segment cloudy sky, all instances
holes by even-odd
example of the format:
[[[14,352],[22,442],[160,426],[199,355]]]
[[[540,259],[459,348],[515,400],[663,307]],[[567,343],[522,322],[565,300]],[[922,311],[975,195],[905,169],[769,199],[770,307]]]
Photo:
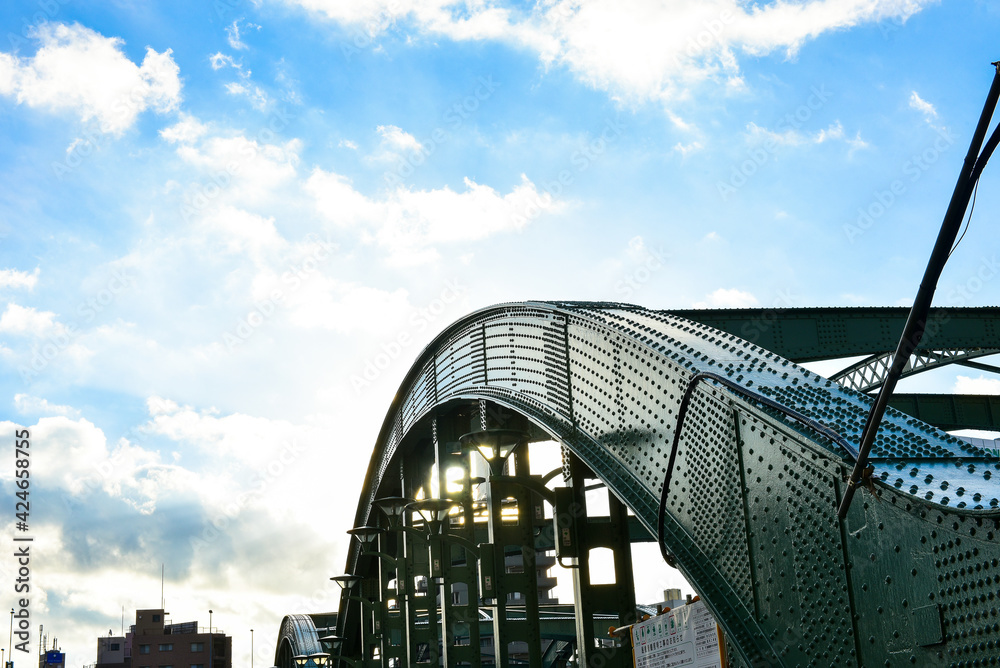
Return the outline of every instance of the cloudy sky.
[[[249,629],[255,628],[255,665],[269,666],[282,614],[331,609],[336,600],[327,578],[343,571],[346,539],[371,446],[391,397],[412,360],[438,330],[473,309],[505,301],[536,299],[621,300],[656,307],[907,305],[914,294],[1000,55],[1000,7],[984,0],[792,0],[766,3],[743,0],[178,0],[11,0],[0,5],[0,415],[9,445],[17,424],[31,429],[32,445],[33,624],[58,637],[72,667],[95,662],[95,636],[120,627],[121,610],[159,606],[161,563],[173,621],[208,620],[233,635],[237,666],[250,665]],[[935,303],[956,306],[997,305],[1000,284],[975,278],[996,273],[999,164],[985,172],[969,232],[950,260]],[[998,393],[1000,382],[965,370],[913,381],[906,389]],[[5,535],[13,537],[13,461],[1,470]],[[650,577],[640,599],[654,600],[671,575]],[[0,560],[0,579],[13,580],[13,559]]]

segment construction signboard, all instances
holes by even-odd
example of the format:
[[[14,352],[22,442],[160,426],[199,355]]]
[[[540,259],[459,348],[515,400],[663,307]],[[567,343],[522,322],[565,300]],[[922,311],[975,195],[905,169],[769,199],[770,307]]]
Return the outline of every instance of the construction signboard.
[[[703,602],[697,601],[688,605],[684,605],[642,622],[632,624],[631,633],[635,668],[725,668],[725,653],[721,630]]]

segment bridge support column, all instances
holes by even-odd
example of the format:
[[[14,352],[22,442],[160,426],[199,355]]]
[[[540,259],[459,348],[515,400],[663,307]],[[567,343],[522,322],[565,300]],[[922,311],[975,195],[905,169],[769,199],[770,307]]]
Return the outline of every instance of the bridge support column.
[[[428,559],[428,544],[414,531],[408,531],[403,536],[407,564],[406,597],[406,621],[408,629],[407,666],[413,666],[428,660],[420,651],[422,645],[435,657],[434,666],[438,653],[438,638],[436,625],[430,625],[431,617],[436,618],[436,602],[430,579],[430,565]],[[411,499],[416,497],[420,488],[428,486],[430,480],[429,473],[432,461],[425,457],[412,457],[403,460],[403,495]],[[416,579],[425,576],[427,585],[423,592],[418,591]],[[407,511],[404,515],[404,525],[412,529],[412,513]]]
[[[524,447],[513,451],[516,477],[491,475],[487,492],[488,520],[490,543],[483,547],[492,551],[494,587],[493,600],[494,649],[496,665],[509,666],[511,643],[524,643],[514,649],[527,655],[529,664],[533,666],[541,665],[541,644],[534,530],[534,509],[536,505],[532,492],[516,479],[529,474],[528,449]],[[503,512],[505,507],[516,510],[505,522]]]
[[[574,582],[578,660],[580,666],[599,668],[624,668],[632,665],[631,651],[615,646],[600,646],[595,630],[595,617],[598,613],[618,615],[617,622],[606,622],[608,626],[623,626],[634,622],[636,605],[627,508],[608,490],[609,517],[590,517],[587,509],[585,489],[588,481],[596,482],[596,476],[578,457],[564,448],[563,452],[568,464],[574,507],[582,510],[573,514],[569,521],[574,522],[579,548],[578,566],[574,571]],[[614,557],[614,582],[606,584],[592,584],[590,564],[591,550],[596,548],[610,548]]]
[[[435,449],[440,496],[455,500],[460,504],[462,521],[459,526],[446,528],[442,548],[443,560],[442,569],[444,580],[441,602],[441,622],[444,652],[444,665],[450,668],[461,664],[477,668],[482,665],[479,610],[479,557],[463,545],[448,541],[449,534],[471,545],[476,545],[475,511],[473,507],[474,491],[470,476],[470,455],[461,451],[460,436],[468,430],[468,419],[457,418],[450,420],[435,420],[434,427]],[[460,471],[460,475],[449,475],[449,471]]]

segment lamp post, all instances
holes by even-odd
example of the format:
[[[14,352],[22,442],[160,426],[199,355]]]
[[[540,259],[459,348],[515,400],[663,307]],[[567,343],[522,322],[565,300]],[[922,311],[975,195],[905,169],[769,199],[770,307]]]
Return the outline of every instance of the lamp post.
[[[364,579],[362,576],[350,574],[341,575],[329,578],[338,584],[343,590],[342,596],[348,600],[354,600],[358,602],[361,614],[361,658],[360,665],[365,668],[368,663],[368,648],[366,642],[365,615],[365,606],[373,607],[373,603],[360,596],[351,594],[354,587]],[[349,531],[357,531],[355,528]],[[366,535],[370,535],[363,532]]]
[[[209,650],[209,668],[213,668],[214,654],[214,640],[212,628],[212,616],[213,612],[210,608],[209,613],[210,617],[209,636],[210,634]]]
[[[477,451],[489,466],[490,474],[487,485],[489,544],[481,546],[482,598],[494,600],[493,628],[495,659],[497,665],[507,665],[509,661],[507,631],[513,631],[508,619],[508,589],[524,594],[524,623],[533,627],[526,635],[538,637],[538,619],[537,574],[535,570],[532,492],[550,494],[549,490],[538,489],[544,486],[531,482],[527,469],[527,451],[517,455],[517,481],[504,475],[505,463],[516,449],[528,443],[529,435],[524,431],[513,429],[484,429],[461,436],[459,441],[463,451]],[[522,573],[507,573],[504,545],[522,545]],[[504,525],[502,517],[503,502],[508,496],[516,499],[518,516],[516,525]],[[529,665],[539,665],[541,661],[541,650],[538,642],[528,642]]]
[[[407,507],[417,512],[423,519],[428,532],[427,540],[429,565],[429,589],[428,622],[430,634],[430,662],[437,665],[441,652],[441,635],[437,600],[440,595],[444,604],[442,585],[444,581],[444,560],[442,534],[447,525],[449,513],[460,504],[451,499],[425,499],[410,503]],[[447,654],[447,643],[443,649]]]
[[[251,627],[250,631],[251,635],[251,668],[253,668],[254,654],[254,637],[253,635],[254,631]]]
[[[399,663],[410,665],[416,662],[412,646],[416,621],[416,613],[413,607],[415,596],[414,584],[411,560],[412,554],[411,544],[407,542],[407,533],[417,534],[420,539],[424,536],[405,524],[406,507],[414,500],[401,496],[390,496],[373,500],[373,505],[381,510],[388,520],[388,531],[396,534],[395,549],[391,555],[380,552],[374,553],[394,568],[396,613],[386,606],[383,611],[384,617],[384,628],[382,644],[382,655],[386,661],[398,659]],[[384,577],[382,584],[383,598],[388,593],[389,579]],[[399,632],[399,642],[394,646],[392,641],[394,632]]]

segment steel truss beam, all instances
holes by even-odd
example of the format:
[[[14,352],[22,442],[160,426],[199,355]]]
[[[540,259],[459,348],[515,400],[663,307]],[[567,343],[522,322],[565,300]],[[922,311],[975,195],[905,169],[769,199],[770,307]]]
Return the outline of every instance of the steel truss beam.
[[[850,366],[831,376],[832,379],[851,389],[861,392],[867,393],[879,388],[885,382],[892,359],[892,352],[873,355]],[[960,363],[977,358],[1000,353],[1000,348],[973,348],[975,349],[929,350],[917,350],[907,363],[902,374],[902,378],[943,366],[955,363]]]
[[[963,429],[974,429],[994,431],[1000,431],[1000,395],[958,395],[936,394],[896,394],[890,402],[890,406],[940,429],[948,431]]]
[[[778,298],[775,308],[671,310],[673,314],[737,336],[797,363],[821,360],[872,355],[894,350],[910,309],[897,307],[805,308],[785,308],[793,299],[789,296]],[[974,308],[932,308],[928,320],[928,328],[922,343],[922,349],[955,350],[971,349],[1000,340],[1000,308],[994,307]]]

